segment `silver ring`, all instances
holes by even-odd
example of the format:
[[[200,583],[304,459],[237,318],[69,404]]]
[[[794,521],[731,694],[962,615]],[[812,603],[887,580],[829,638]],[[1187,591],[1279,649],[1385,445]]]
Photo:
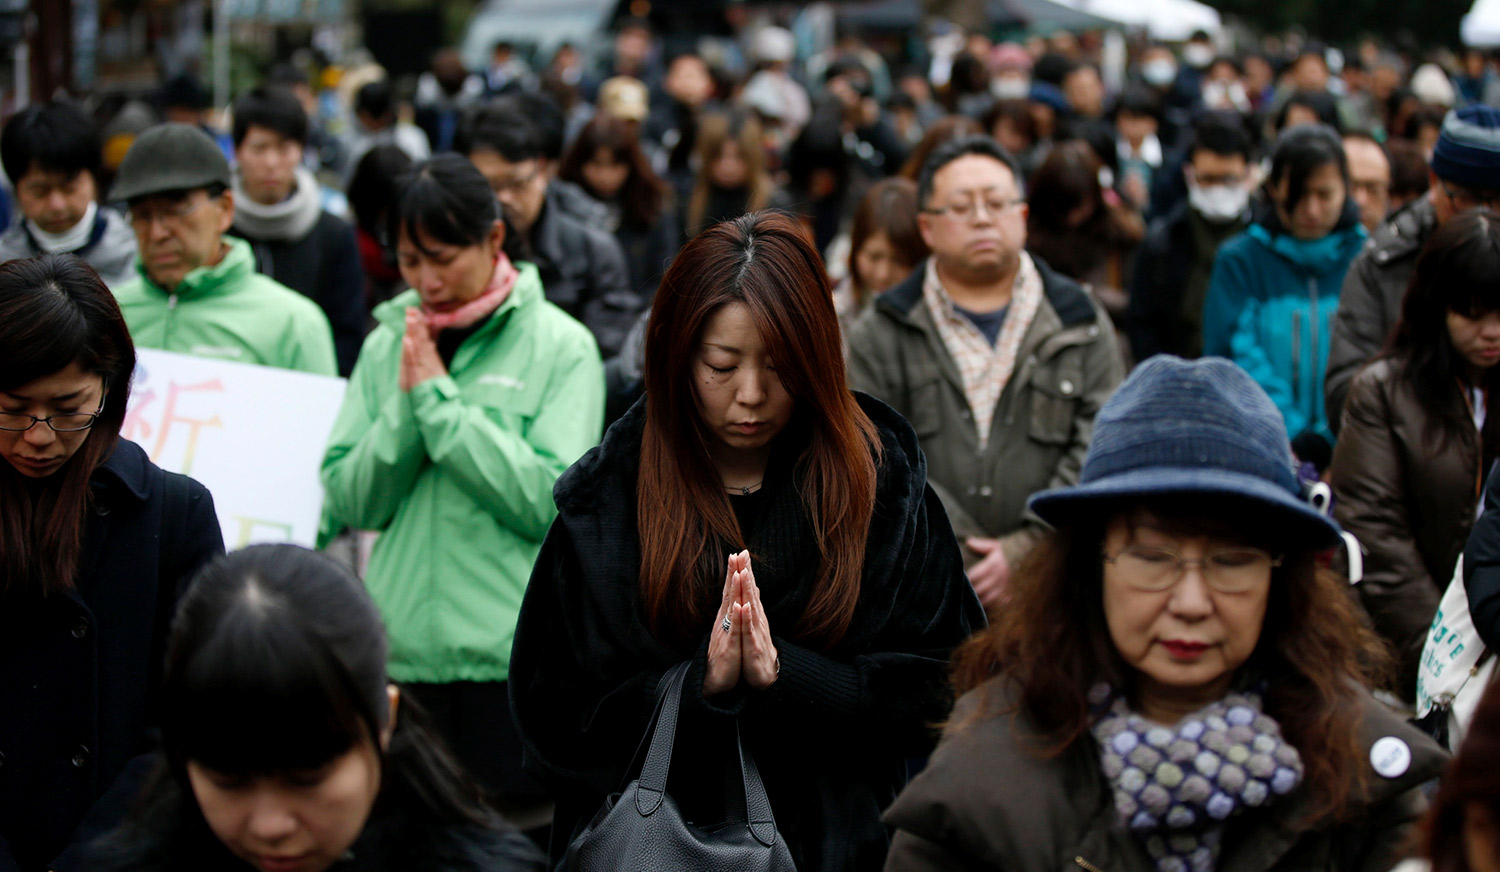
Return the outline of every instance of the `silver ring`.
[[[726,614],[720,626],[723,631],[727,633],[731,630],[731,620],[728,614]]]

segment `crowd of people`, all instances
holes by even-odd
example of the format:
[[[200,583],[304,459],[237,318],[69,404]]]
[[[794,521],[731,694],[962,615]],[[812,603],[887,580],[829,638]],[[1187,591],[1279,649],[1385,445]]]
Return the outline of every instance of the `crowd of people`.
[[[535,70],[505,41],[476,72],[444,49],[412,90],[367,66],[325,76],[282,64],[217,114],[190,75],[168,81],[153,103],[51,99],[4,121],[0,155],[15,211],[0,238],[0,704],[0,872],[246,869],[270,872],[593,869],[620,816],[607,813],[669,721],[678,734],[668,807],[697,846],[744,837],[803,870],[1385,870],[1425,856],[1437,872],[1500,870],[1500,795],[1489,772],[1500,727],[1500,693],[1484,694],[1460,751],[1430,729],[1420,678],[1452,584],[1472,615],[1473,647],[1500,647],[1500,414],[1488,414],[1500,326],[1500,59],[1270,41],[1259,51],[1224,52],[1207,32],[1176,45],[1134,39],[1125,68],[1110,68],[1098,33],[996,43],[975,33],[928,57],[886,57],[850,31],[811,56],[794,33],[768,22],[726,48],[664,52],[648,21],[626,19],[597,67],[567,45]],[[121,437],[138,347],[343,378],[346,394],[323,451],[320,550],[265,544],[227,555],[210,492]],[[641,856],[675,856],[658,827]],[[725,790],[729,771],[755,771],[742,794]]]

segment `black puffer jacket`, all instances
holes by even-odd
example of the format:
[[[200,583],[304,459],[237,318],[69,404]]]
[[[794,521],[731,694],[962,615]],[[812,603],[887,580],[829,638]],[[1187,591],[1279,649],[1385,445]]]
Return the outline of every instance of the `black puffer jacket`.
[[[781,436],[767,471],[759,517],[747,543],[780,662],[779,679],[766,691],[738,689],[711,703],[703,694],[709,626],[694,650],[661,642],[644,625],[639,594],[636,495],[647,396],[609,430],[603,442],[565,473],[554,490],[560,515],[548,534],[523,602],[512,652],[510,694],[529,769],[556,793],[552,853],[555,861],[609,793],[619,788],[654,710],[656,685],[671,666],[690,659],[673,768],[674,797],[692,814],[691,798],[723,800],[722,762],[736,720],[763,776],[776,821],[802,872],[880,869],[890,837],[878,816],[905,781],[903,758],[924,756],[935,739],[928,726],[946,716],[950,700],[945,678],[950,650],[984,625],[984,614],[962,570],[959,552],[940,502],[926,483],[925,463],[913,430],[891,408],[861,394],[860,404],[877,426],[883,450],[858,602],[846,636],[830,649],[801,641],[794,630],[816,585],[820,557],[793,472],[805,441],[796,424]]]
[[[609,358],[618,352],[645,302],[631,285],[624,255],[617,239],[603,228],[586,225],[564,209],[554,188],[549,187],[546,202],[529,239],[534,261],[540,274],[546,298],[589,328],[599,345],[602,357]]]

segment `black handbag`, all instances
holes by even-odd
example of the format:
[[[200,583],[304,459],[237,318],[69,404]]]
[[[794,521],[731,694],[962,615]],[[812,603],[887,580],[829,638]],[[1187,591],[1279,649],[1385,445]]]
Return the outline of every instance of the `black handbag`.
[[[620,872],[647,869],[704,872],[796,872],[790,851],[778,833],[767,794],[754,760],[745,748],[736,723],[736,742],[743,793],[744,815],[715,825],[701,826],[688,822],[666,789],[687,663],[674,666],[664,677],[648,751],[639,776],[620,792],[609,797],[589,824],[569,845],[561,870],[569,872]],[[733,816],[741,807],[733,796],[724,804]]]

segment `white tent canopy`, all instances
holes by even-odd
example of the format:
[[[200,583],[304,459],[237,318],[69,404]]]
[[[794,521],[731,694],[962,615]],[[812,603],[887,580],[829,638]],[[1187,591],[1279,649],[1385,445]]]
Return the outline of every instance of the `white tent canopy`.
[[[1486,48],[1500,46],[1500,0],[1476,0],[1470,11],[1463,17],[1460,30],[1463,43],[1469,47]]]
[[[1155,40],[1180,41],[1188,39],[1194,31],[1202,30],[1216,36],[1222,29],[1222,21],[1218,11],[1196,0],[1058,0],[1075,9],[1131,27],[1144,28]],[[1481,3],[1489,3],[1493,0],[1477,0]]]

